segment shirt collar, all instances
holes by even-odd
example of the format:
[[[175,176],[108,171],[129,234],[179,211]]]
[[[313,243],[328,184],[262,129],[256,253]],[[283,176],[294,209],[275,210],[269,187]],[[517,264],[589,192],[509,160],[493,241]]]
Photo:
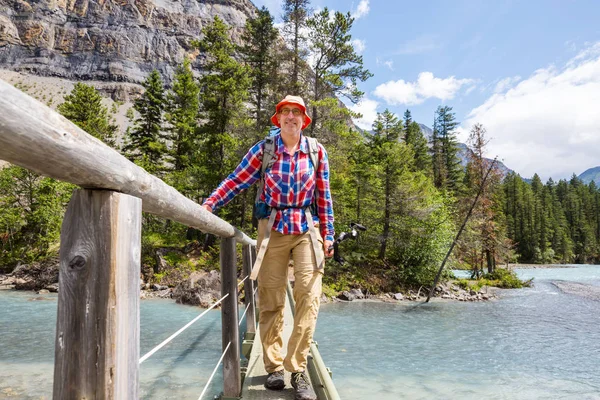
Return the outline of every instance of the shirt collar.
[[[276,138],[276,152],[277,154],[281,154],[283,153],[285,149],[283,141],[281,137],[281,133],[279,133]],[[308,147],[307,140],[303,134],[302,132],[300,136],[300,141],[299,150],[306,154],[308,154]]]

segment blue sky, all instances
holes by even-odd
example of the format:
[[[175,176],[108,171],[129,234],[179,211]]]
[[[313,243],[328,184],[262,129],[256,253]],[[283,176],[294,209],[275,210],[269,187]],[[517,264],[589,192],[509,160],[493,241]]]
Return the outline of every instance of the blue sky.
[[[377,113],[388,109],[400,116],[409,108],[415,120],[431,127],[436,108],[440,105],[451,106],[460,124],[459,139],[465,142],[473,123],[482,123],[490,140],[487,156],[498,156],[508,167],[528,178],[537,172],[543,180],[566,178],[600,164],[600,22],[600,1],[552,1],[524,0],[520,1],[484,0],[479,1],[455,0],[404,1],[390,0],[313,0],[310,5],[317,10],[327,6],[330,10],[350,12],[356,17],[351,34],[356,41],[355,47],[363,56],[364,64],[375,76],[359,86],[366,93],[363,102],[354,108],[365,116],[357,124],[365,129],[370,127]],[[276,23],[281,21],[281,0],[252,0],[257,7],[266,6],[276,18]]]

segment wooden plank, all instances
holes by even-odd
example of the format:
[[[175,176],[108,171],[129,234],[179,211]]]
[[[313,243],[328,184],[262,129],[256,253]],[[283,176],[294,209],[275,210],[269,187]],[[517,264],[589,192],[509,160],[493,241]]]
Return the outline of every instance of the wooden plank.
[[[243,274],[246,279],[244,282],[244,303],[247,308],[246,319],[246,333],[255,333],[256,327],[255,308],[254,281],[249,278],[252,268],[253,263],[252,262],[251,245],[243,245],[242,251],[243,263]]]
[[[110,191],[88,190],[76,190],[69,204],[63,223],[61,234],[59,295],[55,351],[55,363],[53,399],[137,399],[139,382],[139,286],[141,239],[141,200],[131,196]]]
[[[85,188],[100,188],[122,192],[142,199],[144,211],[223,237],[235,237],[238,242],[249,244],[256,244],[254,240],[184,196],[175,189],[131,162],[116,151],[90,135],[53,110],[0,79],[0,159],[13,163],[47,176],[79,185]]]
[[[229,349],[223,360],[223,376],[224,384],[223,397],[230,398],[239,398],[241,391],[241,376],[240,353],[238,319],[237,273],[235,240],[231,238],[221,238],[220,259],[222,283],[222,296],[230,293],[228,297],[224,299],[222,306],[222,347],[224,351],[230,342]]]

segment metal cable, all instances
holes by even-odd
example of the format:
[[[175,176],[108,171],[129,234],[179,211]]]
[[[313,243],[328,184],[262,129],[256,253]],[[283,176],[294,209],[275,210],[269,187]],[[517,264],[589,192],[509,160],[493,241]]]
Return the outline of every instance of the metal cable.
[[[242,323],[245,316],[248,310],[251,305],[251,303],[249,303],[246,307],[243,314],[242,315],[239,320],[238,326],[241,326],[241,322]]]
[[[229,342],[223,353],[220,358],[204,388],[198,400],[201,400],[212,380],[213,379],[216,372],[229,348],[231,344],[231,342]]]
[[[172,335],[142,357],[140,358],[139,363],[140,364],[142,363],[157,351],[168,343],[186,329],[212,309],[224,300],[230,294],[228,293],[216,302],[209,308],[202,313]]]
[[[238,283],[238,286],[242,285],[249,277],[248,274],[243,280]]]

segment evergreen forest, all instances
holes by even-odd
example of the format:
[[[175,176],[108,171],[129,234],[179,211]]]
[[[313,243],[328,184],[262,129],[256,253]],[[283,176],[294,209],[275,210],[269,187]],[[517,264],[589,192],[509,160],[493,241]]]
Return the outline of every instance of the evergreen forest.
[[[450,259],[450,268],[470,269],[477,278],[494,272],[496,267],[511,263],[597,263],[600,259],[600,189],[593,183],[585,184],[577,178],[543,183],[537,174],[529,181],[512,172],[504,176],[485,150],[490,136],[483,125],[475,125],[470,133],[468,163],[461,162],[456,131],[459,124],[450,105],[440,105],[435,112],[432,137],[426,137],[408,109],[401,117],[387,110],[379,113],[370,131],[361,131],[350,120],[358,116],[340,102],[341,97],[353,104],[361,101],[360,83],[372,77],[352,45],[353,19],[349,13],[333,12],[325,8],[313,14],[308,0],[285,0],[283,5],[284,23],[282,33],[274,26],[274,18],[265,7],[247,21],[240,43],[233,42],[231,29],[217,16],[192,44],[204,57],[201,71],[193,69],[194,60],[185,58],[172,77],[161,77],[157,70],[150,73],[143,84],[145,90],[128,114],[131,123],[125,132],[120,132],[95,88],[80,82],[56,109],[84,130],[121,152],[126,157],[200,204],[235,167],[249,148],[268,134],[275,104],[287,94],[303,96],[313,121],[304,133],[318,139],[329,153],[336,233],[348,231],[350,222],[358,222],[369,228],[355,240],[341,244],[345,265],[329,260],[325,280],[330,290],[337,291],[359,286],[373,293],[430,285],[459,228],[470,215]],[[37,175],[14,165],[0,169],[0,236],[2,240],[1,269],[8,272],[19,263],[31,263],[57,254],[62,216],[75,186]],[[145,214],[143,222],[142,263],[159,282],[166,272],[158,268],[154,254],[157,248],[197,248],[200,255],[192,260],[171,259],[184,272],[218,267],[218,241],[202,232]],[[257,226],[252,216],[255,187],[250,189],[220,211],[219,216],[251,235]]]

